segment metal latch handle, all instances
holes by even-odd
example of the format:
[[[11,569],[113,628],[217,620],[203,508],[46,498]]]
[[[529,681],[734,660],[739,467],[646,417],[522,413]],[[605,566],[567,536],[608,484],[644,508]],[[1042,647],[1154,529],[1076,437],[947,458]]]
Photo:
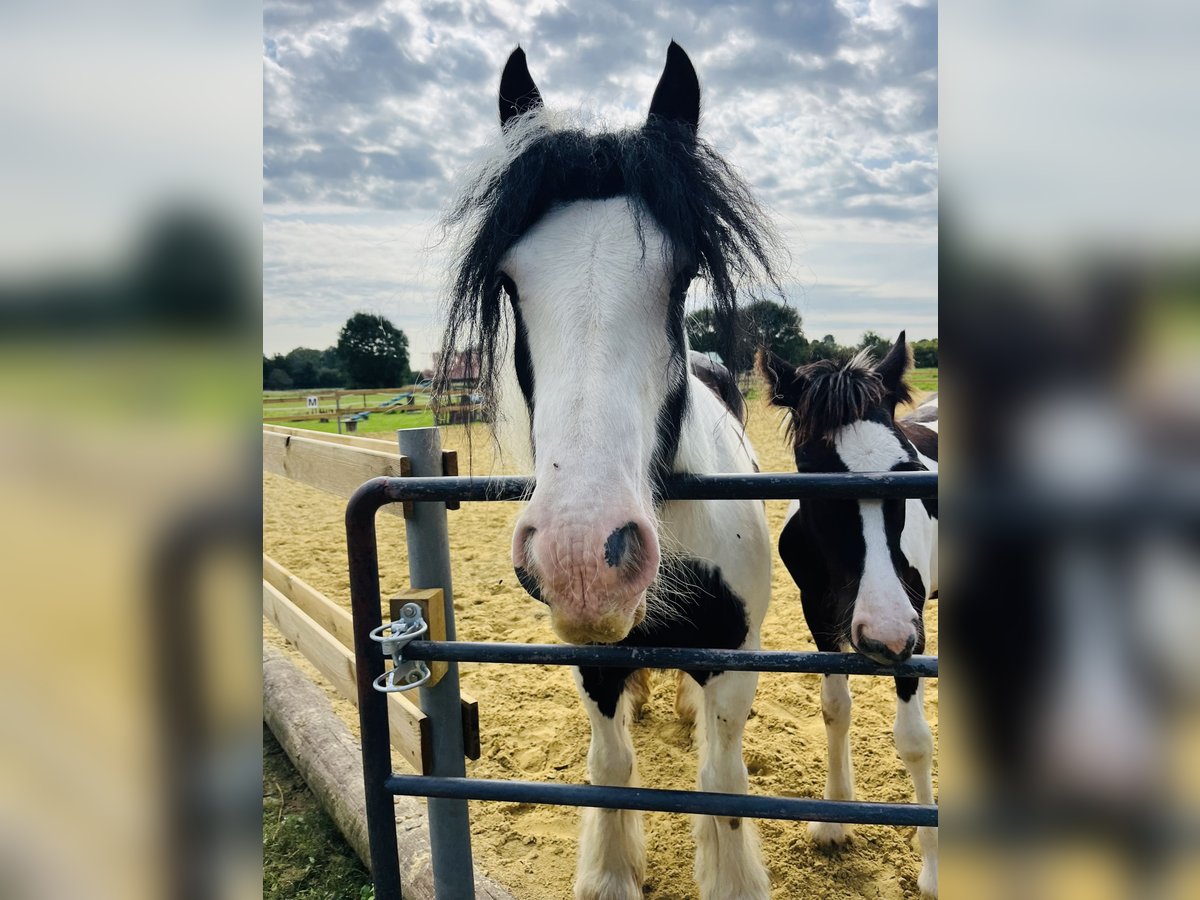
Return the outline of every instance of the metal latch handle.
[[[429,681],[431,674],[428,665],[423,660],[406,660],[402,658],[403,648],[411,641],[427,633],[429,627],[422,614],[420,604],[409,602],[400,609],[401,618],[381,625],[370,633],[370,638],[381,645],[381,652],[393,660],[393,668],[374,679],[373,686],[377,691],[387,693],[409,691]]]

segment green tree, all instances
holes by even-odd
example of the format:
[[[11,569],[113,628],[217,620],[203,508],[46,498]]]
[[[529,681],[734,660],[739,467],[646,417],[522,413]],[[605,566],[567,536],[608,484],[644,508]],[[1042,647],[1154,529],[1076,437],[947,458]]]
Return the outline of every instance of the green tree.
[[[935,338],[913,342],[914,365],[919,368],[938,368],[938,339]]]
[[[271,369],[267,377],[265,387],[271,390],[287,390],[293,386],[292,379],[284,368],[280,367],[276,367]]]
[[[409,381],[408,338],[386,318],[382,316],[360,312],[354,314],[341,329],[337,345],[337,355],[343,361],[348,387],[390,387]]]
[[[701,353],[720,352],[720,342],[716,331],[713,310],[707,306],[688,314],[685,318],[685,325],[690,349]]]
[[[298,388],[311,388],[319,386],[318,371],[322,357],[322,351],[306,348],[295,348],[287,354],[285,358],[287,370],[293,381],[294,386]]]
[[[869,350],[877,361],[881,359],[887,354],[892,345],[892,342],[883,337],[873,330],[869,330],[864,333],[860,342],[857,347],[858,350]]]
[[[742,370],[752,368],[755,350],[764,345],[784,358],[798,362],[803,362],[808,342],[803,333],[800,314],[794,309],[784,304],[768,300],[759,300],[739,310],[734,345],[737,366]],[[716,326],[715,315],[711,308],[705,307],[691,313],[684,319],[690,348],[700,352],[716,352],[725,355],[725,349]],[[730,365],[730,360],[725,360],[726,366]]]
[[[791,306],[769,300],[759,300],[744,309],[741,316],[741,330],[750,344],[739,356],[744,367],[750,367],[753,363],[754,350],[758,347],[766,347],[781,357],[798,364],[806,359],[809,341],[804,336],[800,314]]]

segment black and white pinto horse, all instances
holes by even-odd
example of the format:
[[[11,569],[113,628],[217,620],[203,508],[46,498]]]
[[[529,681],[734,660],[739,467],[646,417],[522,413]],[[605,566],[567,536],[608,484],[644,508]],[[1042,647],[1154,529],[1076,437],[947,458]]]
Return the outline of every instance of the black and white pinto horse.
[[[899,663],[924,650],[923,606],[937,589],[937,500],[821,500],[793,502],[779,540],[779,555],[799,588],[804,614],[819,651],[841,651],[848,645],[884,665]],[[904,377],[912,363],[904,333],[878,365],[864,352],[847,361],[823,360],[798,368],[768,352],[759,352],[759,369],[771,388],[771,402],[790,411],[789,431],[799,472],[877,472],[937,470],[937,404],[936,393],[906,419],[894,420],[895,406],[911,399]],[[922,682],[916,678],[895,678],[898,702],[894,733],[897,750],[914,781],[916,802],[932,805],[932,735],[924,716]],[[850,800],[854,797],[849,738],[851,699],[846,675],[824,675],[821,696],[828,743],[827,799]],[[923,894],[937,896],[937,829],[920,827],[917,835],[924,862],[917,884]],[[819,844],[832,845],[848,840],[848,827],[838,823],[810,823],[809,832]]]
[[[500,84],[501,143],[468,182],[447,220],[459,241],[442,362],[458,347],[479,346],[481,384],[502,452],[530,464],[537,482],[513,535],[512,557],[519,579],[530,595],[548,605],[553,630],[566,642],[756,649],[770,594],[772,555],[763,505],[759,501],[663,502],[660,484],[671,473],[751,472],[757,468],[741,417],[719,398],[738,393],[711,371],[692,374],[684,325],[684,300],[693,277],[704,278],[719,319],[731,331],[737,292],[749,279],[779,289],[770,263],[777,240],[743,182],[697,134],[701,89],[685,51],[672,43],[644,125],[626,131],[593,133],[561,125],[546,111],[519,47],[508,59]],[[748,781],[741,743],[758,676],[748,672],[703,672],[681,679],[679,707],[696,715],[700,789],[745,793]],[[637,900],[643,893],[645,854],[641,813],[587,808],[582,813],[575,897]],[[645,673],[583,667],[575,679],[593,728],[588,763],[592,783],[627,787],[639,781],[629,725]],[[703,898],[767,898],[770,888],[753,823],[729,817],[701,817],[695,822],[697,879]]]

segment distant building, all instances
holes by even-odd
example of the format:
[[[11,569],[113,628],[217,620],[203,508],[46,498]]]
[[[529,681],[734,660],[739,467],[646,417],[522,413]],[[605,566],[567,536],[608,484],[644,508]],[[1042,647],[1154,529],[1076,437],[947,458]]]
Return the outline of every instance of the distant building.
[[[455,351],[454,359],[449,367],[448,376],[451,383],[461,383],[473,385],[477,383],[479,376],[479,354],[477,349],[471,348],[461,351]],[[442,353],[436,351],[433,355],[433,370],[441,370]]]

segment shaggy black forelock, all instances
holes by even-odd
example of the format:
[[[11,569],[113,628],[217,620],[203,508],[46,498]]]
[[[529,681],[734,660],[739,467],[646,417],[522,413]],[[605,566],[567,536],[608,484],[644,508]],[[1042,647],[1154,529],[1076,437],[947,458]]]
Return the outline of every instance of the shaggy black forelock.
[[[642,240],[642,216],[647,216],[666,237],[673,274],[697,274],[706,280],[726,361],[734,363],[735,318],[738,291],[764,289],[782,295],[773,261],[780,245],[766,215],[736,171],[687,126],[655,117],[638,129],[594,134],[572,129],[555,130],[539,123],[544,110],[522,116],[517,130],[528,129],[519,151],[504,165],[486,169],[466,186],[445,217],[446,230],[458,233],[461,258],[450,284],[438,382],[446,386],[457,348],[479,347],[480,387],[485,403],[494,408],[498,334],[503,315],[498,268],[507,251],[553,206],[573,201],[628,196]]]
[[[821,360],[803,366],[796,370],[793,384],[787,388],[788,433],[797,448],[816,440],[828,443],[842,427],[867,418],[874,409],[911,401],[911,388],[902,379],[895,388],[890,390],[873,366],[870,354],[863,351],[851,356]]]

